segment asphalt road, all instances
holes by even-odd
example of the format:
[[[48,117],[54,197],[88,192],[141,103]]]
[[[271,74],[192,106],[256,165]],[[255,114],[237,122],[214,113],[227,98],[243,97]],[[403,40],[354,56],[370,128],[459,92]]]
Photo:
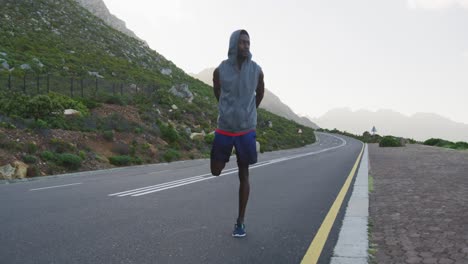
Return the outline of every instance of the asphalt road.
[[[231,232],[237,216],[238,194],[238,181],[234,157],[220,177],[212,177],[209,173],[208,160],[197,160],[126,168],[42,179],[30,182],[0,185],[0,263],[173,263],[300,263],[317,231],[356,161],[363,144],[353,139],[318,133],[319,142],[303,148],[260,154],[259,163],[251,167],[250,175],[251,193],[246,215],[247,238],[231,238]],[[320,263],[328,263],[341,219],[337,219],[320,259]]]

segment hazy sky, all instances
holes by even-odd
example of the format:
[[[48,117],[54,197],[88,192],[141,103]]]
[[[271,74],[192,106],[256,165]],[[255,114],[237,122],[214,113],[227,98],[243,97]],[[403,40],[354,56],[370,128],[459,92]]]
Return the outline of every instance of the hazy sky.
[[[395,110],[408,115],[418,112],[430,112],[439,114],[459,122],[468,123],[468,0],[356,0],[290,1],[260,0],[253,1],[191,0],[104,0],[110,11],[126,22],[129,28],[156,50],[188,73],[197,73],[205,68],[217,66],[227,55],[229,35],[236,29],[244,28],[250,33],[253,58],[264,69],[266,85],[297,113],[316,117],[335,107],[375,110],[383,108]]]

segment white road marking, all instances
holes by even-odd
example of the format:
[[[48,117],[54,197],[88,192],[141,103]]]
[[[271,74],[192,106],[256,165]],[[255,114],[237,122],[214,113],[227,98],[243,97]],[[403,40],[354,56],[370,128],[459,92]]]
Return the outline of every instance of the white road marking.
[[[107,196],[116,196],[120,197],[129,196],[135,197],[157,192],[178,187],[190,184],[207,180],[239,172],[237,168],[231,168],[226,170],[219,176],[214,176],[210,173],[200,175],[173,181],[145,187],[130,190],[111,194]],[[329,135],[338,139],[341,140],[341,144],[330,148],[324,149],[317,151],[294,155],[261,162],[254,165],[249,168],[252,169],[269,165],[289,160],[308,156],[317,154],[339,148],[346,145],[348,143],[343,139],[335,136]]]
[[[110,194],[107,196],[117,196],[122,197],[124,196],[136,194],[141,192],[145,192],[151,190],[153,190],[183,183],[187,183],[185,184],[191,183],[194,181],[202,179],[207,176],[211,176],[211,172],[206,174],[200,175],[173,181],[155,185],[143,187],[142,188],[134,189],[117,193]],[[232,169],[227,169],[226,172],[235,170],[236,172],[238,168],[230,168]]]
[[[174,181],[160,184],[144,187],[127,191],[119,192],[120,193],[109,194],[109,196],[118,196],[120,197],[133,194],[134,193],[142,192],[156,188],[163,187],[174,184],[177,184],[185,182],[189,182],[195,180],[203,178],[199,176],[194,176],[196,177],[192,177]]]
[[[156,174],[169,171],[170,170],[160,170],[162,171],[158,171],[146,173],[147,174]]]
[[[164,187],[159,187],[155,189],[150,190],[145,192],[135,193],[129,194],[134,197],[135,197],[152,193],[157,192],[164,190],[175,188],[181,186],[187,185],[193,183],[202,181],[206,180],[217,177],[215,176],[204,177],[206,178],[201,177],[200,179],[196,179],[191,181],[173,185],[171,185]],[[121,197],[120,194],[119,197]]]
[[[60,185],[47,187],[32,189],[29,190],[31,191],[41,190],[48,189],[57,188],[69,186],[78,185],[83,183],[72,183],[74,184],[70,184]]]

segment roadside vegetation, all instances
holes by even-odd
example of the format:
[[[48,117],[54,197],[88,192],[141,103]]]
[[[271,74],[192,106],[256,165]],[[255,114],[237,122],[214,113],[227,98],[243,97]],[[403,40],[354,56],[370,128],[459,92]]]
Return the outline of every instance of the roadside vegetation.
[[[368,253],[368,263],[371,264],[377,264],[376,256],[377,250],[377,244],[373,243],[372,242],[372,235],[374,227],[373,221],[370,218],[368,221],[368,235],[369,247],[367,251]]]
[[[378,143],[380,147],[400,147],[406,144],[424,144],[424,145],[448,148],[456,150],[468,150],[468,143],[460,141],[458,142],[454,142],[438,138],[432,138],[427,140],[423,142],[417,141],[413,139],[393,136],[381,136],[377,134],[373,135],[370,132],[366,131],[361,135],[356,135],[345,131],[341,131],[336,129],[331,130],[327,129],[317,129],[317,131],[322,132],[333,133],[343,135],[354,138],[361,141],[365,143]]]
[[[426,140],[423,144],[425,145],[441,147],[453,149],[458,150],[468,150],[468,143],[466,142],[453,142],[437,138],[433,138]]]
[[[413,139],[404,138],[392,136],[382,136],[378,134],[372,135],[370,132],[366,131],[361,135],[357,135],[344,131],[337,130],[336,128],[332,130],[326,129],[319,129],[316,131],[322,132],[333,133],[343,135],[354,138],[361,141],[365,143],[378,143],[380,147],[399,147],[403,146],[408,143],[409,144],[415,144],[420,143]]]
[[[400,147],[404,146],[403,140],[392,136],[386,136],[382,137],[379,143],[379,147]]]
[[[151,95],[142,95],[126,96],[102,94],[93,98],[73,98],[56,93],[32,95],[12,92],[0,92],[0,167],[17,159],[28,165],[28,177],[47,175],[115,166],[126,166],[209,157],[210,148],[214,138],[212,132],[216,127],[217,108],[209,103],[199,102],[200,98],[195,97],[194,102],[190,104],[166,91],[158,91]],[[261,146],[261,152],[304,146],[315,142],[314,130],[260,109],[258,115],[257,139]],[[77,110],[76,114],[64,115],[65,108]],[[198,139],[190,137],[193,132],[203,134],[202,138]],[[178,105],[177,109],[173,109],[171,105]]]

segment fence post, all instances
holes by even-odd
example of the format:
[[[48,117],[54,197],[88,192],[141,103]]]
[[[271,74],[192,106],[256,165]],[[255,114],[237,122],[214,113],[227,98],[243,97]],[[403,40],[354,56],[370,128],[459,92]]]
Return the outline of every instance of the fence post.
[[[71,77],[71,81],[70,90],[71,97],[73,97],[73,84],[74,82],[73,77]]]
[[[39,94],[40,90],[40,77],[41,76],[37,75],[37,94]]]
[[[96,76],[95,83],[95,91],[97,94],[98,88],[98,79]]]
[[[8,80],[8,87],[10,91],[11,89],[11,73],[9,73]]]
[[[84,97],[83,86],[83,78],[81,78],[80,82],[81,94],[82,99]]]
[[[115,97],[115,83],[112,83],[113,94]]]
[[[121,83],[120,86],[120,91],[122,97],[123,95],[123,83]]]
[[[24,72],[23,81],[23,92],[26,93],[26,72]]]
[[[50,88],[49,84],[51,83],[49,83],[50,79],[50,73],[47,73],[47,94],[49,94]]]

